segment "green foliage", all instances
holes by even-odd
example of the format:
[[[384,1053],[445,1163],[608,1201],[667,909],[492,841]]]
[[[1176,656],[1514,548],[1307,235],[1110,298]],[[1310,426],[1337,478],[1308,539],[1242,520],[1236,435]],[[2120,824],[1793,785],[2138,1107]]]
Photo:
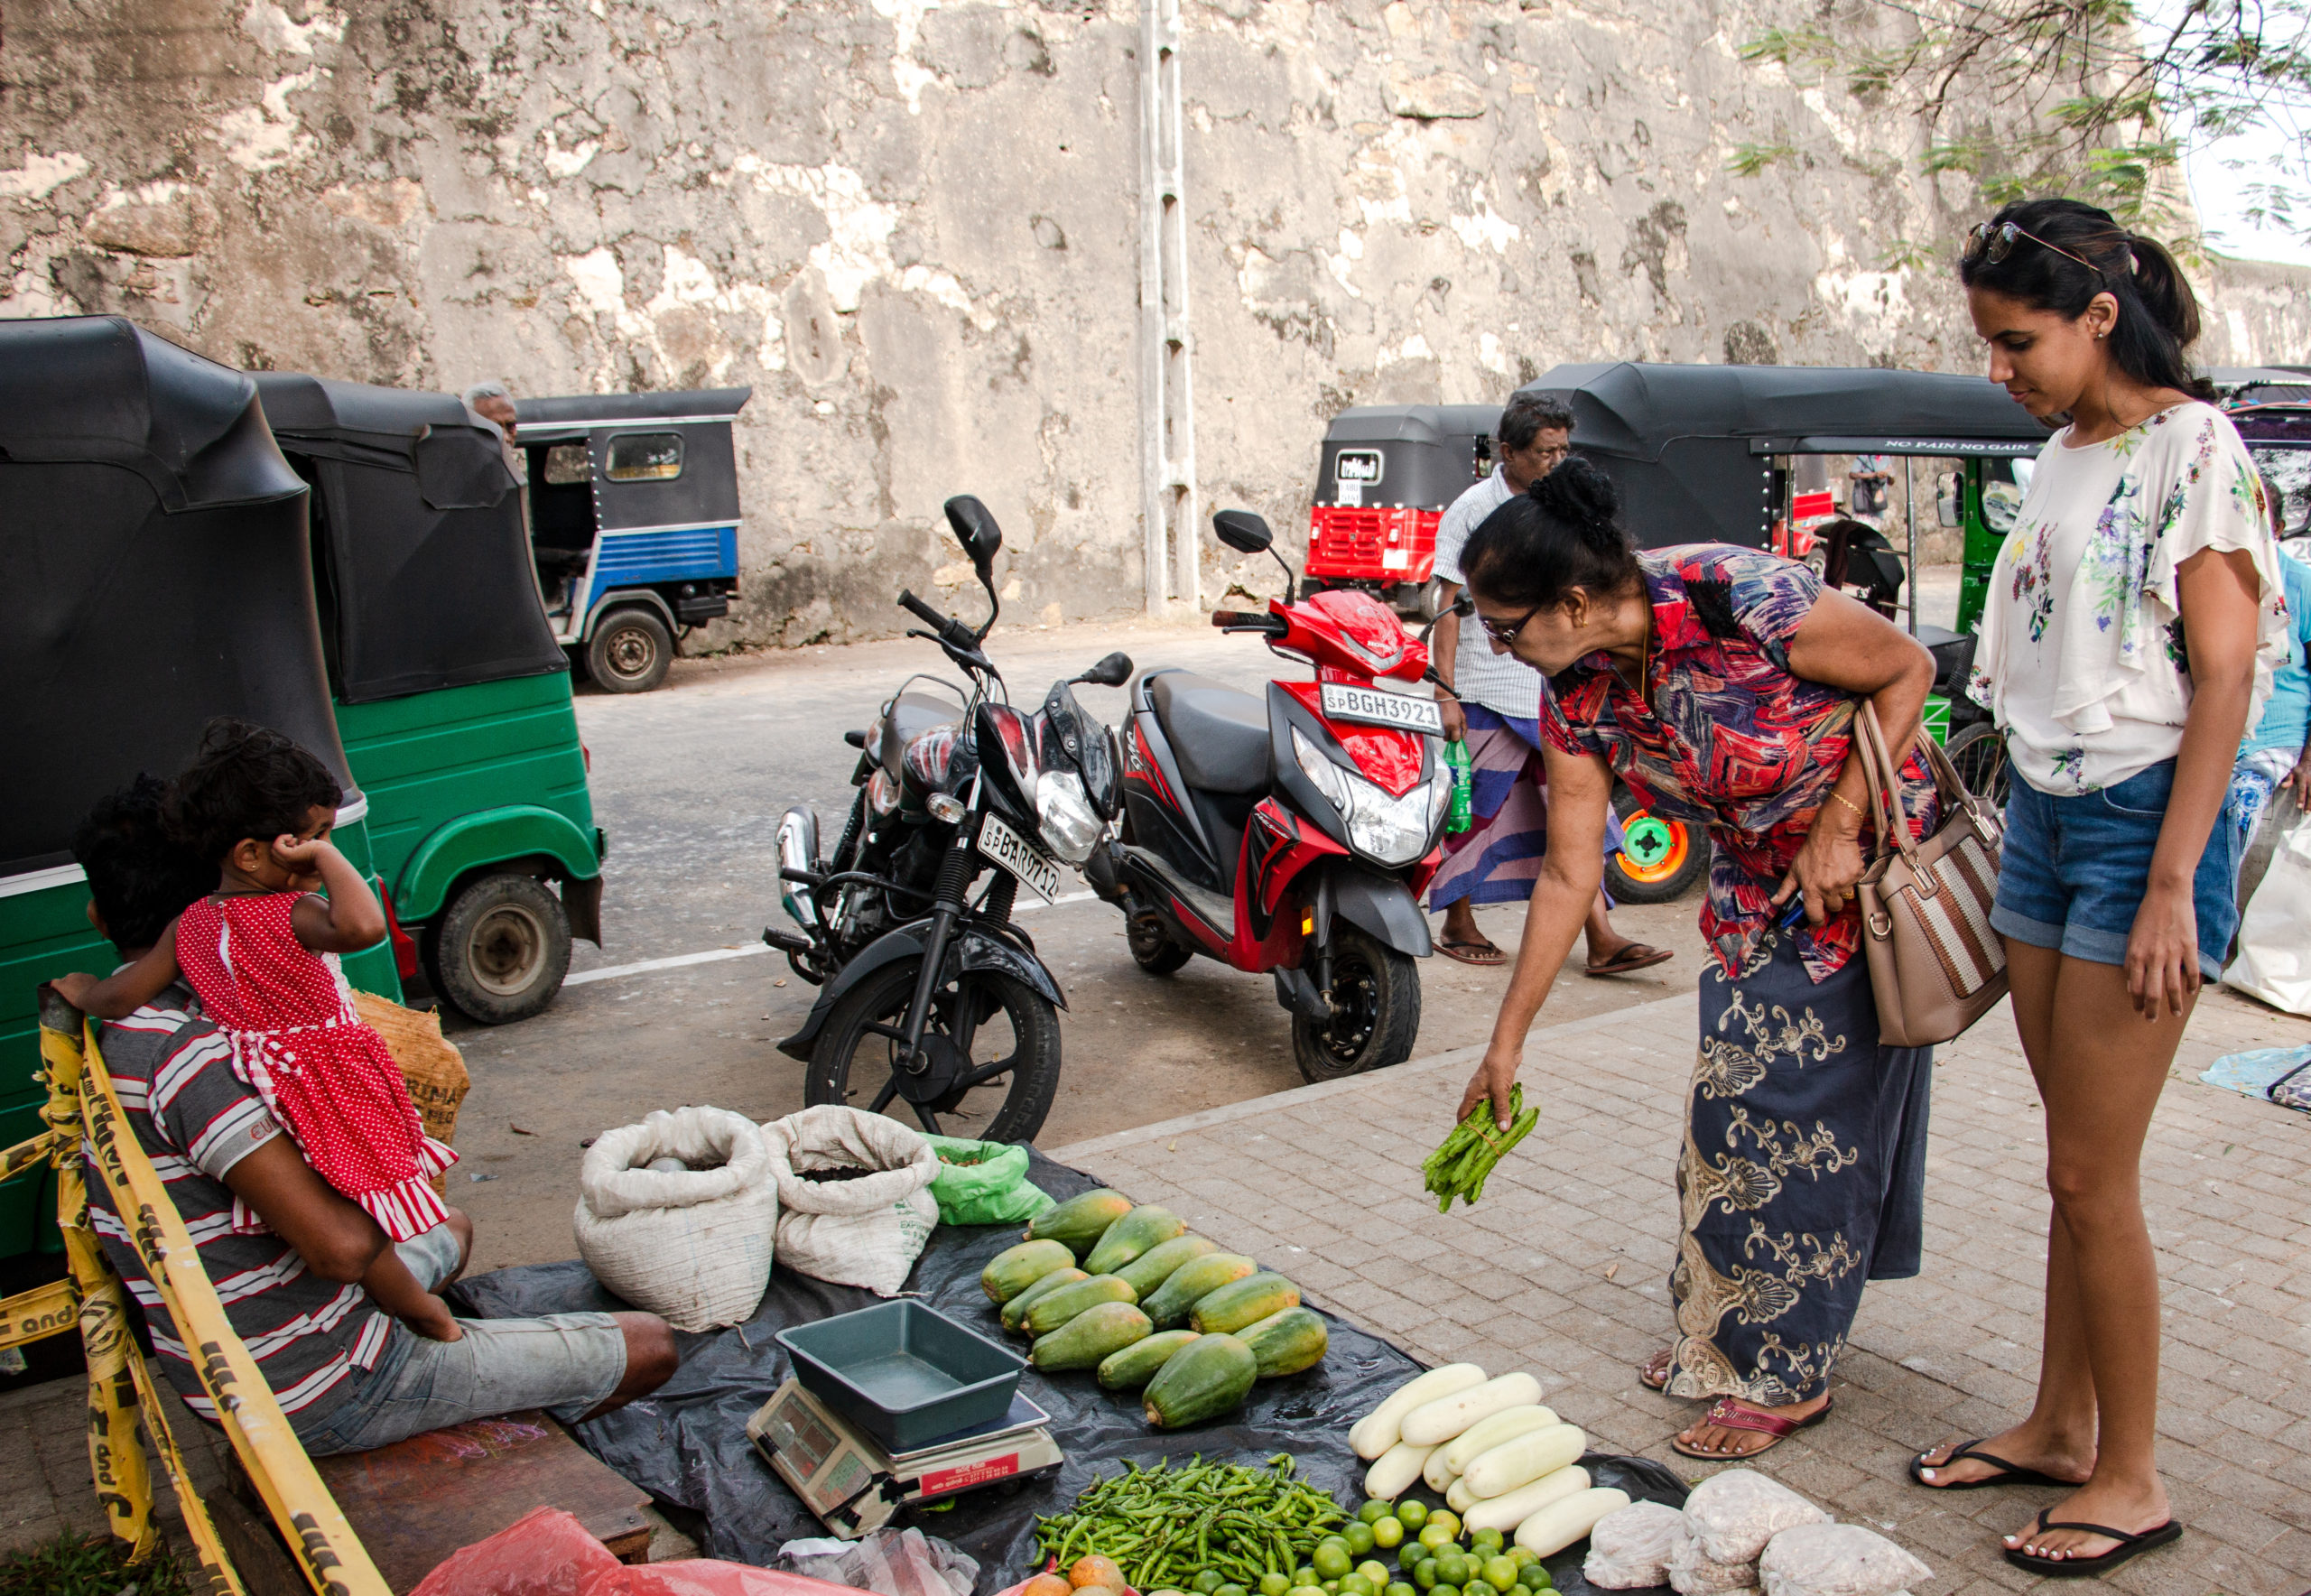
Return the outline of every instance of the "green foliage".
[[[1755,176],[1773,164],[1797,157],[1798,152],[1795,146],[1787,144],[1745,144],[1736,147],[1727,161],[1728,169],[1740,176]]]
[[[125,1544],[113,1536],[68,1530],[48,1542],[0,1554],[0,1596],[122,1596],[133,1589],[135,1596],[186,1596],[186,1582],[166,1546],[141,1566],[129,1564]]]

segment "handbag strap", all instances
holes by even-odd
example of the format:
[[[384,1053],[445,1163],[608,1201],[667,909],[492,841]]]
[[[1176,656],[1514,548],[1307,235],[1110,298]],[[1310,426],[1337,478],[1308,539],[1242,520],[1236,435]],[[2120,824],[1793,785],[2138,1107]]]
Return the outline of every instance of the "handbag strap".
[[[1872,858],[1883,858],[1891,844],[1914,868],[1917,862],[1902,800],[1898,766],[1887,745],[1872,701],[1862,699],[1855,719],[1855,741],[1862,756],[1871,800],[1871,812],[1879,825],[1879,845]],[[1922,752],[1941,801],[1940,810],[1945,825],[1954,815],[1954,805],[1973,820],[1977,832],[1983,831],[1982,813],[1987,806],[1964,785],[1947,753],[1921,723],[1913,735],[1912,746]]]

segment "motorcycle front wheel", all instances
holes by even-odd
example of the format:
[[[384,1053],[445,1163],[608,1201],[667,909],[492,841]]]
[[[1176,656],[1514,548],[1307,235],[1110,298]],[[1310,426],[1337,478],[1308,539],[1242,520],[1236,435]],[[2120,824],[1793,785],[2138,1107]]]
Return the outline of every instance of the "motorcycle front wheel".
[[[962,1083],[925,1102],[913,1102],[903,1093],[896,1062],[920,964],[910,960],[886,966],[862,982],[831,1012],[813,1048],[805,1080],[806,1105],[843,1104],[912,1122],[933,1134],[1007,1143],[1029,1141],[1039,1132],[1055,1097],[1061,1065],[1060,1027],[1051,1005],[1026,984],[1008,975],[987,970],[969,972],[954,986],[936,994],[923,1031],[926,1044],[950,1050],[945,1062]]]
[[[1304,1079],[1313,1083],[1403,1063],[1413,1049],[1422,1016],[1418,967],[1413,959],[1385,945],[1360,930],[1336,923],[1332,943],[1332,1016],[1321,1023],[1296,1015],[1292,1023],[1294,1057]]]

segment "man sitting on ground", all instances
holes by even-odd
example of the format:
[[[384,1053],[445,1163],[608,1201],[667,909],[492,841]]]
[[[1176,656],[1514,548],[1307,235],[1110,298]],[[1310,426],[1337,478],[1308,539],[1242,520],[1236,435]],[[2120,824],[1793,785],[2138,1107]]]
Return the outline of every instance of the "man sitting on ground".
[[[100,1048],[129,1126],[163,1180],[236,1332],[247,1348],[308,1454],[363,1451],[466,1420],[539,1406],[568,1423],[595,1416],[653,1391],[673,1373],[678,1358],[669,1326],[649,1313],[576,1313],[523,1320],[459,1320],[456,1341],[421,1338],[379,1309],[357,1283],[389,1240],[373,1219],[323,1182],[233,1068],[228,1046],[181,983],[100,1034]],[[162,783],[145,776],[98,803],[73,840],[90,890],[89,920],[126,961],[143,953],[188,903],[218,886],[217,868],[166,839],[161,821]],[[91,1221],[110,1260],[145,1312],[163,1371],[196,1415],[216,1418],[185,1344],[132,1246],[97,1170],[88,1173]],[[456,1278],[471,1249],[472,1222],[453,1208],[449,1223],[401,1248],[404,1260],[430,1291]],[[258,1235],[232,1229],[237,1195],[267,1229]]]

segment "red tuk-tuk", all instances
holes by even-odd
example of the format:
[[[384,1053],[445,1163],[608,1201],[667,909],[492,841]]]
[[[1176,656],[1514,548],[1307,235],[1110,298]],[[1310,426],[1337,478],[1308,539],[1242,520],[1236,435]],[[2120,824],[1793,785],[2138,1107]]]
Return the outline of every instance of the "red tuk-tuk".
[[[1323,440],[1311,513],[1305,575],[1310,588],[1353,588],[1371,591],[1401,610],[1416,611],[1425,603],[1442,514],[1461,493],[1490,472],[1494,464],[1492,430],[1500,416],[1500,405],[1370,405],[1345,410],[1334,418]]]

